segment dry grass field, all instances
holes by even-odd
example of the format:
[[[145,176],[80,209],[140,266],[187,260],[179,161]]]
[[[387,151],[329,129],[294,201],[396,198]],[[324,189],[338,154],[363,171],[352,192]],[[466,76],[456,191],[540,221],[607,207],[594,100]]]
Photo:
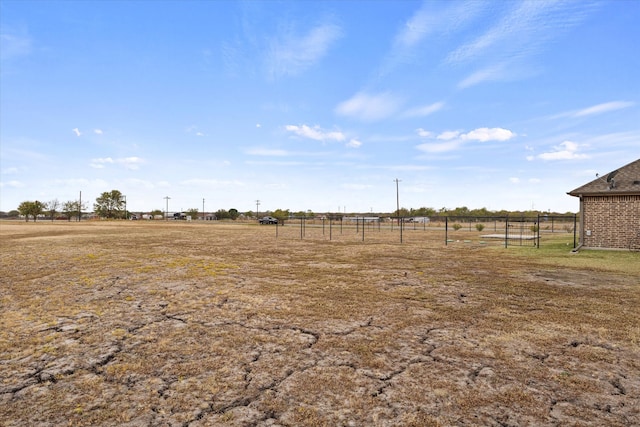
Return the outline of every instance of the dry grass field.
[[[315,227],[303,241],[294,226],[279,227],[277,239],[274,226],[133,221],[70,223],[0,223],[0,426],[351,426],[640,426],[640,253],[604,251],[569,254],[568,235],[554,237],[540,249],[444,245],[442,231],[414,231],[400,245],[397,232],[372,233],[364,243],[351,234],[329,240]]]

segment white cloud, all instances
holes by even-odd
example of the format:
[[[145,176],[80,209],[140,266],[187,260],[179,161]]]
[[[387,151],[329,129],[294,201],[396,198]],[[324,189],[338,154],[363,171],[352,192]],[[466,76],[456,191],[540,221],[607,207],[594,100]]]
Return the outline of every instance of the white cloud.
[[[359,148],[362,144],[362,142],[358,140],[355,139],[351,139],[346,145],[351,148]]]
[[[118,158],[114,159],[110,157],[99,158],[95,158],[91,160],[90,165],[92,168],[101,169],[105,168],[107,165],[118,164],[123,166],[127,169],[131,170],[135,170],[139,169],[139,165],[145,162],[141,158],[133,156],[135,157]]]
[[[340,115],[351,117],[366,121],[373,121],[383,119],[395,114],[398,110],[402,102],[399,98],[387,92],[374,95],[370,95],[362,92],[359,92],[349,99],[341,103],[336,107],[335,112]]]
[[[557,146],[553,147],[553,151],[543,153],[537,156],[539,158],[543,160],[565,160],[584,159],[589,157],[588,155],[578,152],[580,148],[580,145],[574,142],[570,141],[565,141]],[[531,160],[533,156],[528,156],[527,159]]]
[[[597,105],[580,110],[572,114],[573,117],[580,117],[604,113],[608,112],[622,109],[630,107],[635,105],[635,102],[619,101],[615,101],[611,102],[603,103]]]
[[[342,31],[338,26],[331,24],[323,24],[313,28],[304,36],[296,36],[289,34],[284,35],[271,41],[270,45],[267,52],[267,64],[270,76],[282,76],[299,74],[312,66],[326,55],[330,47],[335,41],[341,37]]]
[[[77,137],[78,135],[78,137],[82,135],[82,134],[79,130],[78,128],[74,128],[73,130],[72,128],[72,132],[74,132]]]
[[[290,154],[285,150],[277,149],[255,148],[252,148],[245,150],[245,153],[249,155],[260,156],[286,156]]]
[[[95,158],[91,160],[90,166],[94,168],[100,169],[104,168],[106,164],[113,164],[114,160],[110,157],[105,157],[107,158]]]
[[[462,139],[472,140],[476,140],[481,142],[494,141],[505,141],[510,139],[516,136],[516,134],[509,130],[501,128],[488,128],[480,128],[473,130],[466,134],[461,135]]]
[[[415,130],[419,136],[425,138],[431,138],[433,137],[433,133],[422,128],[419,128]]]
[[[259,123],[257,123],[256,126],[256,128],[261,128],[261,124]]]
[[[299,126],[295,125],[288,125],[284,127],[286,130],[295,134],[302,137],[324,142],[330,140],[338,141],[342,141],[346,139],[345,135],[341,132],[337,131],[327,131],[323,130],[318,126],[311,127],[306,125]]]
[[[459,131],[446,131],[441,133],[436,137],[436,138],[440,140],[449,140],[457,138],[461,135]]]
[[[445,131],[435,136],[433,133],[420,128],[416,130],[420,137],[428,139],[434,139],[441,142],[426,142],[415,147],[419,150],[430,153],[439,153],[456,150],[462,147],[466,142],[473,141],[483,142],[492,141],[505,141],[517,136],[513,131],[501,128],[488,128],[478,128],[466,133],[459,131]]]
[[[416,146],[417,149],[428,153],[441,153],[456,150],[462,145],[462,141],[458,139],[454,140],[450,140],[446,142],[424,143]]]
[[[531,178],[527,181],[532,184],[537,184],[542,182],[542,180],[538,178]]]
[[[520,179],[516,177],[511,177],[510,176],[509,181],[514,184],[518,184],[520,183]]]
[[[0,182],[0,187],[4,187],[17,188],[21,188],[25,187],[25,184],[19,181],[15,180],[11,180],[7,182]]]
[[[144,161],[138,157],[127,157],[125,158],[117,159],[116,162],[123,165],[128,169],[132,170],[136,170],[139,169],[139,165],[143,163],[144,163]]]
[[[98,135],[102,135],[103,133],[104,132],[100,129],[94,129],[94,133]]]
[[[418,117],[422,117],[427,116],[436,112],[440,110],[444,107],[445,103],[443,102],[438,102],[431,104],[413,108],[406,111],[402,113],[402,116],[407,118]]]

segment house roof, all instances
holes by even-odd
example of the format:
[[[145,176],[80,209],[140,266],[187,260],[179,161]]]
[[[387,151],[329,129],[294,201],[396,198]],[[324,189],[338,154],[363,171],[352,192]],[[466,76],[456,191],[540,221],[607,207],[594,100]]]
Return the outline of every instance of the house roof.
[[[595,195],[607,195],[622,194],[626,195],[631,194],[636,194],[640,195],[640,158],[620,168],[605,175],[601,176],[590,182],[567,193],[572,196]]]

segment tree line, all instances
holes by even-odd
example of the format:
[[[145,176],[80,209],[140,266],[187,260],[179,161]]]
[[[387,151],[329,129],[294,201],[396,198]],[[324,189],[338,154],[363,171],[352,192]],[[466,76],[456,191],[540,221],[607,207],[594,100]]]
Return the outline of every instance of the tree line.
[[[351,213],[358,215],[403,217],[403,218],[414,217],[455,216],[464,217],[517,216],[534,217],[540,214],[563,215],[558,213],[542,212],[533,210],[529,211],[490,211],[485,208],[471,209],[464,206],[452,209],[442,208],[438,210],[427,207],[423,207],[416,209],[403,207],[391,213]],[[53,222],[57,215],[62,215],[70,221],[74,218],[79,221],[86,206],[77,200],[62,202],[55,199],[48,202],[34,201],[24,201],[18,206],[17,214],[24,216],[27,222],[31,217],[34,221],[45,213]],[[102,193],[97,197],[93,207],[93,212],[101,218],[112,219],[130,219],[130,213],[126,208],[126,198],[118,189]],[[312,218],[316,215],[310,210],[293,212],[288,209],[277,209],[273,211],[267,211],[262,214],[272,216],[283,221],[292,217],[301,218]],[[215,212],[215,218],[236,220],[242,214],[236,209],[232,208],[228,210],[220,209]],[[198,209],[189,209],[184,212],[193,218],[197,218],[199,213]],[[163,210],[157,209],[150,212],[152,217],[164,215]],[[253,211],[247,211],[244,216],[254,217]],[[16,212],[10,212],[8,216],[18,216],[11,214]],[[565,214],[573,215],[572,211]]]

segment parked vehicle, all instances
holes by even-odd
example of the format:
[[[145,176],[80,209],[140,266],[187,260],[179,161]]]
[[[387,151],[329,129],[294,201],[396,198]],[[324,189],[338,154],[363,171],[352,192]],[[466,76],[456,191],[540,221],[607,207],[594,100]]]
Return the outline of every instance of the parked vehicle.
[[[260,219],[259,218],[259,223],[262,224],[278,224],[278,219],[275,218],[270,216],[266,216]]]

